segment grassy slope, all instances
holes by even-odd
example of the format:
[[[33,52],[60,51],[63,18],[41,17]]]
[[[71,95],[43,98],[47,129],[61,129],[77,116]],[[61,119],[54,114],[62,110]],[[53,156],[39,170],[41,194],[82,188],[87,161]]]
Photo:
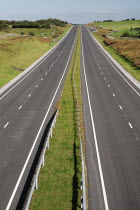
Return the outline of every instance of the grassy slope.
[[[55,35],[53,33],[49,39],[44,39],[41,37],[14,37],[0,38],[0,88],[7,83],[16,76],[22,71],[24,70],[34,62],[51,48],[51,47],[56,43],[52,44],[53,35]],[[70,26],[65,28],[59,33],[57,33],[57,36],[61,36],[64,33],[69,30]]]
[[[59,106],[59,114],[55,128],[53,132],[53,136],[50,142],[50,148],[47,152],[45,159],[45,166],[41,170],[39,178],[39,188],[36,192],[35,190],[30,207],[30,210],[49,210],[76,209],[80,209],[80,198],[81,194],[80,190],[81,168],[80,148],[80,144],[78,135],[77,122],[77,114],[73,86],[72,73],[75,65],[76,69],[75,78],[79,91],[80,85],[80,71],[79,73],[80,65],[80,38],[78,42],[78,47],[75,51],[70,69],[66,79],[65,85],[62,96]],[[78,91],[78,96],[80,93]]]
[[[123,21],[107,22],[94,22],[94,25],[103,27],[104,28],[109,29],[122,31],[127,30],[129,30],[132,26],[133,28],[140,27],[140,20],[136,20],[132,21]]]
[[[120,39],[114,40],[107,39],[101,35],[109,33],[107,32],[109,31],[105,29],[101,29],[97,28],[99,29],[97,32],[93,33],[94,35],[103,46],[119,63],[131,74],[138,80],[140,81],[140,59],[139,55],[140,45],[140,40],[118,40]],[[137,23],[137,27],[136,25],[137,28],[139,23],[140,25],[140,21],[132,21],[131,20],[129,24],[129,21],[122,21],[118,22],[109,22],[108,28],[111,28],[111,24],[116,30],[122,29],[123,31],[124,27],[124,24],[127,23],[127,25],[134,27],[135,26],[131,24],[134,23],[136,26],[135,22]],[[104,25],[107,26],[107,22],[104,23]],[[112,24],[116,24],[116,26],[115,26]],[[97,24],[101,24],[103,23],[99,23]]]

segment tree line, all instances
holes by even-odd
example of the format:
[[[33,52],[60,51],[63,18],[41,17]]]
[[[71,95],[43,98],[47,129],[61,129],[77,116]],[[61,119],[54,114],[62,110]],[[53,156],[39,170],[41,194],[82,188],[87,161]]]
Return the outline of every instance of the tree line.
[[[61,27],[65,27],[68,23],[67,21],[61,21],[63,20],[48,18],[50,19],[43,19],[35,21],[30,21],[26,20],[20,21],[10,20],[12,21],[6,20],[0,20],[0,29],[8,29],[9,27],[16,28],[43,28],[47,29],[50,28],[50,25],[61,26]]]

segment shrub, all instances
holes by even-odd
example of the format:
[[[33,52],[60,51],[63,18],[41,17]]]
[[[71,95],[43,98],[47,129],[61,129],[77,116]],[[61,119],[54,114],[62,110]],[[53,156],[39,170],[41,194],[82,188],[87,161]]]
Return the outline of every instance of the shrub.
[[[25,33],[23,32],[21,32],[20,35],[25,35]]]
[[[124,32],[122,36],[120,37],[129,37],[129,33],[128,32]]]
[[[35,36],[36,35],[32,32],[27,33],[31,36]]]

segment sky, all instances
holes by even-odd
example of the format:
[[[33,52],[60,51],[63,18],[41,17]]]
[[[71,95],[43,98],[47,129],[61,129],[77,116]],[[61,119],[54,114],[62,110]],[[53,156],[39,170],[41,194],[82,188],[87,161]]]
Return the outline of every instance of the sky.
[[[34,20],[52,18],[56,18],[67,21],[70,23],[86,23],[96,21],[100,21],[109,19],[116,20],[120,20],[128,18],[133,18],[140,19],[140,0],[83,0],[5,0],[1,0],[0,7],[0,19],[13,20]]]

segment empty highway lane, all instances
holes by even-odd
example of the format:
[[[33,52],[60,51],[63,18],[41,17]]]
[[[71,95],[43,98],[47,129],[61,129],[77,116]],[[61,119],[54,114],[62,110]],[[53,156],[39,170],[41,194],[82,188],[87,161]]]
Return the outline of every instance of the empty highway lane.
[[[84,116],[85,120],[86,136],[87,163],[88,173],[89,203],[91,209],[101,210],[105,209],[106,210],[136,210],[140,209],[140,119],[139,121],[140,113],[140,90],[126,78],[118,68],[105,54],[92,37],[89,30],[84,26],[82,26],[82,32],[81,45],[82,49],[81,62],[81,72],[82,84],[83,104]]]
[[[77,29],[75,25],[68,34],[57,47],[38,64],[8,89],[0,95],[0,187],[0,209],[15,209],[17,205],[20,196],[27,177],[38,147],[44,130],[51,117],[54,112],[56,104],[59,99],[64,83],[70,62],[74,46]]]

